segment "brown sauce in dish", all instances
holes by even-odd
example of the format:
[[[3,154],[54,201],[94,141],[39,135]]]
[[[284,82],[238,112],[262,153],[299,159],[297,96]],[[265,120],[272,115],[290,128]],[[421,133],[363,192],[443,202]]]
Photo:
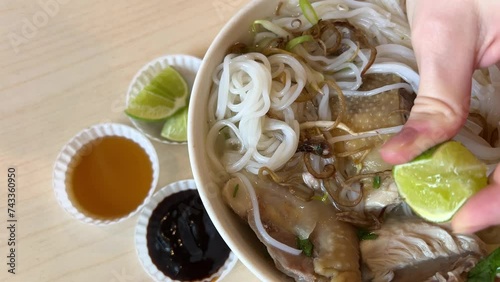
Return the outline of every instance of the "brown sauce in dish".
[[[68,194],[70,198],[82,212],[98,218],[109,219],[123,217],[136,209],[144,200],[149,192],[153,177],[152,165],[148,155],[140,145],[126,138],[117,136],[108,136],[96,140],[84,146],[77,152],[73,163],[74,167],[69,177]]]
[[[197,190],[186,190],[171,195],[160,202],[153,212],[147,227],[147,243],[149,254],[153,262],[159,270],[172,279],[184,281],[199,280],[209,277],[218,271],[228,258],[230,250],[215,228],[203,206]]]

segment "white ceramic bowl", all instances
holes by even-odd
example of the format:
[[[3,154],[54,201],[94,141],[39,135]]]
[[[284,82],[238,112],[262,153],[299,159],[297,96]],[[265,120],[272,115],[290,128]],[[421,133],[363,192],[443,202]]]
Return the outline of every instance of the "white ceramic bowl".
[[[188,120],[188,147],[193,174],[201,197],[205,207],[220,234],[242,262],[257,276],[264,281],[282,281],[284,276],[270,261],[262,245],[254,234],[224,203],[220,193],[220,185],[217,180],[217,174],[209,164],[205,146],[206,135],[208,131],[207,108],[209,94],[212,83],[212,75],[215,69],[223,60],[226,50],[236,42],[249,42],[251,36],[250,27],[254,20],[268,17],[272,15],[279,1],[275,0],[258,0],[252,1],[235,15],[225,26],[212,43],[205,56],[194,84],[190,104]]]
[[[142,265],[145,270],[155,281],[180,282],[176,280],[173,280],[165,275],[157,268],[150,257],[147,245],[147,228],[151,215],[161,201],[167,197],[178,192],[191,189],[196,189],[196,184],[194,180],[188,179],[190,180],[183,180],[172,183],[162,188],[154,194],[152,198],[142,210],[139,216],[135,231],[135,243],[137,254]],[[237,262],[237,258],[233,252],[229,252],[229,256],[223,266],[215,273],[203,280],[202,282],[215,281],[223,279],[231,270]]]
[[[83,130],[76,135],[63,147],[56,160],[53,172],[53,186],[56,198],[61,206],[73,217],[85,223],[96,225],[107,225],[117,223],[133,216],[148,202],[156,188],[159,175],[159,161],[155,150],[152,144],[145,136],[135,129],[125,125],[113,123],[104,123],[95,125]],[[148,156],[151,163],[153,175],[148,194],[139,206],[134,210],[123,217],[111,219],[104,219],[94,218],[78,208],[77,204],[73,203],[67,189],[71,174],[75,164],[74,160],[79,157],[80,150],[86,150],[87,153],[92,149],[89,145],[93,141],[106,136],[119,136],[130,140],[138,144],[145,152]]]

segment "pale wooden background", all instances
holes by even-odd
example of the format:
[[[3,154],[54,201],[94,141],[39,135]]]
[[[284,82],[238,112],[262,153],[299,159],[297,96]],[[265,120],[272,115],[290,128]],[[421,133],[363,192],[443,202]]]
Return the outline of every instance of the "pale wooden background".
[[[77,131],[94,124],[107,121],[131,124],[123,113],[125,93],[131,78],[142,65],[160,55],[182,53],[202,57],[212,40],[226,21],[249,0],[110,0],[106,1],[88,0],[0,0],[0,281],[95,281],[118,282],[151,281],[140,265],[135,252],[133,236],[136,217],[112,227],[102,228],[85,225],[74,220],[57,204],[52,189],[52,166],[60,149]],[[6,179],[8,166],[15,166],[18,172],[17,217],[18,263],[15,276],[7,273],[6,258],[7,254],[6,205]],[[155,143],[160,160],[161,171],[158,188],[174,181],[192,177],[186,146],[172,146]],[[258,280],[239,262],[225,281],[254,281]],[[39,3],[54,2],[53,11],[45,11]]]

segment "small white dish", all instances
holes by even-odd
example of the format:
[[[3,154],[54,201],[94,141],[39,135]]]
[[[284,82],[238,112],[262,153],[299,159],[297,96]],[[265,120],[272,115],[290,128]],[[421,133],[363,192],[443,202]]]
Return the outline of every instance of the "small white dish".
[[[149,200],[152,196],[157,184],[159,175],[159,161],[155,150],[152,144],[145,136],[135,129],[128,126],[114,123],[102,123],[83,130],[76,135],[63,147],[56,160],[53,171],[53,186],[56,197],[60,205],[73,217],[85,223],[102,226],[120,222],[135,215]],[[131,140],[139,145],[149,157],[152,167],[152,181],[147,195],[140,205],[134,210],[127,215],[119,218],[111,219],[104,219],[94,218],[88,215],[83,211],[79,210],[78,205],[72,202],[67,189],[69,185],[71,173],[76,164],[75,160],[79,157],[78,154],[82,154],[81,150],[91,150],[89,145],[93,141],[108,136],[119,136]]]
[[[153,196],[147,204],[142,210],[139,216],[135,231],[135,244],[139,260],[147,273],[156,281],[181,282],[177,280],[173,280],[160,271],[152,261],[147,246],[147,229],[150,217],[160,202],[167,197],[181,191],[190,190],[196,190],[196,184],[194,180],[190,179],[188,180],[183,180],[172,183],[162,188],[157,192]],[[200,282],[217,281],[221,280],[234,267],[238,260],[235,254],[230,250],[229,256],[219,270],[210,276],[201,280],[195,280]]]
[[[126,106],[128,106],[131,99],[137,95],[145,87],[150,83],[152,79],[158,75],[163,70],[170,66],[176,69],[186,81],[189,88],[189,93],[191,93],[192,87],[197,73],[202,61],[199,58],[187,55],[180,55],[167,55],[155,59],[143,66],[137,73],[132,80],[129,86],[126,97]],[[129,117],[130,120],[136,128],[149,138],[158,142],[168,144],[186,144],[186,142],[177,142],[168,140],[161,136],[161,131],[163,127],[164,121],[152,122],[147,122],[134,119]]]

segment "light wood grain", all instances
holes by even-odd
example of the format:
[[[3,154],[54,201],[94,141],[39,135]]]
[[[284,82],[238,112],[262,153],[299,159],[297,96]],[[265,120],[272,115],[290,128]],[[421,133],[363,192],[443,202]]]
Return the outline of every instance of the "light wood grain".
[[[151,281],[139,263],[134,247],[133,234],[137,217],[111,227],[102,228],[83,224],[71,218],[57,203],[52,190],[52,166],[61,147],[78,131],[93,124],[109,121],[131,125],[123,113],[126,90],[131,79],[140,67],[160,55],[182,53],[202,57],[214,37],[227,20],[248,1],[234,0],[158,0],[96,1],[59,0],[51,16],[39,5],[49,0],[1,0],[0,5],[0,217],[2,224],[0,228],[0,281]],[[8,166],[17,167],[18,181],[16,213],[18,219],[16,275],[8,274],[6,264],[7,246],[5,241],[8,235],[6,228],[6,179]],[[161,169],[158,188],[171,182],[192,177],[186,146],[174,146],[156,143]],[[239,262],[225,281],[254,281],[258,280]],[[35,29],[23,33],[29,24],[35,23]]]

